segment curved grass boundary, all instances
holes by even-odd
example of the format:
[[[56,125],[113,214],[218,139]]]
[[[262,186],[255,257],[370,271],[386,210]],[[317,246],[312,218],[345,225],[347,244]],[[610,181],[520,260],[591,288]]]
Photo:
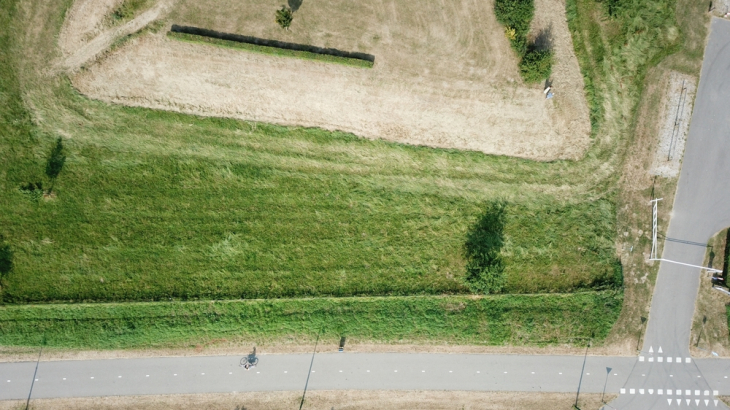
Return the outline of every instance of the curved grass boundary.
[[[605,338],[618,316],[623,302],[623,293],[614,291],[565,294],[511,295],[481,297],[453,296],[291,299],[202,302],[167,302],[104,304],[67,304],[8,306],[0,308],[0,346],[39,346],[45,338],[48,347],[79,349],[101,349],[179,347],[216,342],[255,341],[259,343],[271,342],[304,343],[313,341],[318,329],[323,328],[323,339],[335,342],[342,335],[355,342],[408,343],[441,342],[478,345],[533,345],[538,346],[570,343],[583,344],[593,336],[595,341]]]
[[[313,46],[252,37],[187,26],[173,25],[168,33],[168,37],[185,41],[209,44],[273,55],[293,57],[312,60],[323,61],[368,68],[372,68],[376,57],[370,54],[355,52],[348,52],[330,48],[321,48]]]

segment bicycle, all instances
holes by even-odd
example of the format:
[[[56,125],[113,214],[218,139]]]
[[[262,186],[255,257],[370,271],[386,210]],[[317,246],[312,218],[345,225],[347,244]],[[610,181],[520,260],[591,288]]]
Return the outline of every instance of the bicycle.
[[[248,369],[254,367],[258,364],[259,359],[256,355],[256,349],[254,346],[253,351],[253,352],[248,355],[244,357],[240,360],[240,366],[245,368]]]

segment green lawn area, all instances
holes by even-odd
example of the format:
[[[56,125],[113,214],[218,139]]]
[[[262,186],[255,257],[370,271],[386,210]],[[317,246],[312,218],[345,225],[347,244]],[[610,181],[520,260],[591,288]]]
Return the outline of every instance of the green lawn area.
[[[0,232],[15,252],[14,269],[0,281],[0,345],[38,345],[44,336],[52,346],[75,348],[124,348],[144,346],[181,346],[208,338],[248,336],[264,340],[311,337],[311,328],[324,324],[329,338],[343,333],[362,341],[449,341],[479,344],[558,344],[606,336],[621,309],[620,268],[615,256],[615,196],[628,120],[639,95],[606,86],[624,76],[640,84],[645,66],[663,49],[655,31],[620,27],[601,58],[612,61],[611,75],[593,82],[590,97],[594,110],[594,143],[583,160],[544,163],[475,153],[400,145],[316,129],[277,126],[111,105],[80,97],[62,74],[52,75],[40,67],[57,56],[55,40],[69,2],[49,3],[33,0],[21,8],[15,0],[0,0],[0,74]],[[468,264],[464,246],[493,200],[506,203],[496,239],[503,294],[475,298],[465,280]],[[68,158],[48,201],[21,192],[22,184],[48,181],[44,174],[46,157],[58,135],[64,139]],[[582,42],[584,33],[577,16],[593,16],[598,3],[576,0],[580,5],[571,16],[573,34]],[[581,61],[595,61],[594,47],[576,47]],[[602,76],[605,65],[593,65],[587,72]]]

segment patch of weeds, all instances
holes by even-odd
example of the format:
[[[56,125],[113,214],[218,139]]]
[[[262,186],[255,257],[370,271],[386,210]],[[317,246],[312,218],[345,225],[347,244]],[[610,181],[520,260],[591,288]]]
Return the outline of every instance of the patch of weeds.
[[[42,198],[44,193],[43,186],[42,182],[38,181],[39,182],[31,182],[21,185],[20,190],[23,194],[27,196],[30,200],[34,201],[38,201]]]
[[[151,0],[124,0],[111,14],[112,19],[116,22],[120,22],[127,21],[132,19],[142,10],[148,8],[151,3]]]

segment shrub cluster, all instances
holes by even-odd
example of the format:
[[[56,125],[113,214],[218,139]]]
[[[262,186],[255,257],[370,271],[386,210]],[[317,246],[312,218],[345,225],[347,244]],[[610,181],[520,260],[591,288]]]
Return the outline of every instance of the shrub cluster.
[[[549,77],[551,73],[552,57],[552,52],[549,50],[541,50],[534,46],[530,46],[522,57],[519,66],[520,73],[524,81],[528,83],[534,83],[539,82]]]
[[[498,21],[505,26],[505,33],[510,41],[512,47],[521,58],[519,65],[520,73],[524,81],[530,83],[538,82],[549,77],[551,72],[552,58],[551,50],[539,47],[535,44],[529,44],[527,37],[531,21],[534,15],[534,0],[495,0],[495,14]]]
[[[506,27],[505,31],[513,48],[518,54],[523,55],[527,49],[527,35],[529,31],[529,27],[534,14],[534,0],[497,0],[495,3],[495,14],[498,21]]]

